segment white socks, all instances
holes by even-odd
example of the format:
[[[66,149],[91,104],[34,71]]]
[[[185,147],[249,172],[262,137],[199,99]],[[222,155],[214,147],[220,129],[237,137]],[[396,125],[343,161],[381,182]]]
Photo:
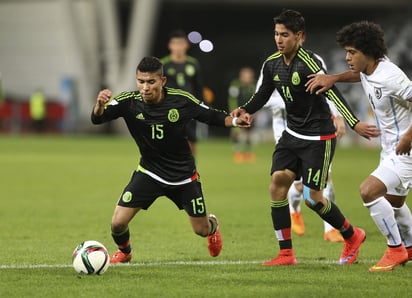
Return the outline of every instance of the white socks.
[[[295,183],[293,183],[290,188],[288,192],[288,196],[290,212],[291,213],[301,212],[301,203],[303,199],[303,194],[299,191],[297,189],[295,185]]]
[[[397,223],[395,219],[395,213],[391,205],[384,197],[380,197],[372,202],[364,204],[369,210],[371,216],[373,220],[381,232],[387,240],[387,244],[391,246],[398,246],[402,243],[400,234]],[[400,213],[404,214],[404,212],[400,211]]]
[[[401,208],[393,208],[395,216],[396,222],[397,222],[402,241],[404,243],[405,247],[409,247],[412,246],[412,216],[409,207],[408,207],[405,202]]]

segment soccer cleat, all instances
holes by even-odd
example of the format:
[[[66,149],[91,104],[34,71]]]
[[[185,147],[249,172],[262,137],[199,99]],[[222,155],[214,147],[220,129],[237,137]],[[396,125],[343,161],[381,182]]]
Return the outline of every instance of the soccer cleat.
[[[216,221],[217,225],[216,232],[208,236],[208,246],[209,254],[213,257],[215,257],[219,255],[221,251],[223,244],[222,245],[222,240],[219,228],[219,224],[216,216],[210,213],[209,218],[212,218]]]
[[[130,262],[132,258],[132,253],[123,253],[122,251],[118,250],[111,256],[110,261],[111,264],[126,263]]]
[[[300,212],[293,212],[295,213],[291,213],[291,228],[293,232],[299,236],[303,236],[305,232],[305,226],[303,220],[302,213]]]
[[[411,261],[412,261],[412,245],[411,247],[407,247],[406,249],[408,254],[408,260]]]
[[[344,240],[342,236],[338,230],[337,229],[333,229],[329,231],[324,233],[324,239],[325,241],[336,242],[344,242]]]
[[[364,230],[359,228],[353,227],[354,231],[354,233],[350,238],[345,240],[343,249],[339,262],[342,265],[348,264],[352,264],[357,258],[361,244],[365,241],[366,237],[365,231]]]
[[[408,261],[408,252],[404,246],[400,245],[399,247],[387,247],[387,248],[384,255],[378,263],[371,267],[369,269],[370,272],[375,272],[390,271],[394,269],[397,265],[403,264]]]
[[[250,163],[254,163],[256,159],[256,157],[253,153],[247,152],[249,153],[244,153],[244,161]]]
[[[263,262],[262,265],[265,266],[279,266],[294,265],[298,264],[296,258],[292,249],[281,249],[279,253],[276,257],[271,260]]]
[[[233,161],[237,164],[245,162],[244,161],[244,157],[242,153],[238,152],[234,153],[233,157]]]

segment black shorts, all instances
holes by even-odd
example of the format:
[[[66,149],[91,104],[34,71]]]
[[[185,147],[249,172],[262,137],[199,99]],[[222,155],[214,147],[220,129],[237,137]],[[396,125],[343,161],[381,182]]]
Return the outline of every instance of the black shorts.
[[[329,168],[333,158],[336,144],[336,137],[328,140],[306,140],[295,137],[286,132],[284,132],[277,145],[272,157],[272,163],[271,174],[278,170],[288,169],[292,171],[297,175],[296,179],[302,177],[303,184],[311,189],[320,190],[326,187]]]
[[[181,185],[170,185],[162,183],[139,171],[135,171],[132,176],[130,181],[124,190],[118,202],[119,206],[134,208],[140,208],[147,210],[158,197],[165,196],[175,203],[180,210],[184,209],[189,216],[196,217],[206,216],[206,207],[203,196],[200,179]]]

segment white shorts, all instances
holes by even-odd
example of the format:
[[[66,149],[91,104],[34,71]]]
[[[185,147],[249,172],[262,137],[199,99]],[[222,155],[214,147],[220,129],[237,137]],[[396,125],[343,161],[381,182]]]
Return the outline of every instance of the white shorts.
[[[376,169],[370,174],[382,181],[385,185],[387,189],[387,194],[401,196],[406,196],[412,186],[412,156],[404,155],[397,155],[394,151],[388,155],[382,155],[380,163],[377,169]]]
[[[274,137],[276,144],[277,144],[283,132],[286,128],[286,113],[285,109],[275,108],[277,109],[272,109],[272,125],[274,136]]]

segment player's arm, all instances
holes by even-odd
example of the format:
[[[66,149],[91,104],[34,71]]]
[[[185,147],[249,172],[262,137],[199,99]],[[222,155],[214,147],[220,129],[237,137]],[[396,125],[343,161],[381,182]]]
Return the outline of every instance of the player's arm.
[[[246,127],[250,127],[253,120],[250,114],[246,113],[237,117],[229,115],[224,111],[215,109],[207,106],[202,103],[198,104],[193,113],[197,115],[194,119],[209,125],[228,127],[240,127],[244,128]]]
[[[380,133],[379,129],[374,125],[368,124],[357,119],[357,118],[352,111],[351,107],[348,104],[337,88],[334,86],[325,92],[325,94],[329,100],[333,101],[334,104],[339,112],[344,118],[350,127],[356,132],[367,139],[369,139],[372,137],[379,137]]]
[[[412,126],[411,124],[405,134],[401,137],[397,145],[395,150],[396,154],[400,155],[405,154],[410,155],[410,154],[412,147]],[[412,98],[409,98],[408,101],[411,102],[412,102]]]
[[[109,89],[105,89],[101,91],[98,94],[97,98],[96,103],[93,109],[93,115],[97,116],[101,116],[104,112],[104,110],[106,105],[109,101],[112,95],[112,93]]]
[[[336,74],[325,74],[319,73],[315,74],[311,74],[308,76],[309,80],[305,85],[306,87],[306,91],[312,94],[313,93],[320,94],[325,92],[332,87],[335,83],[340,82],[360,82],[360,77],[359,73],[356,73],[351,71],[347,71],[342,73]]]
[[[114,99],[112,99],[112,92],[108,89],[104,89],[99,92],[94,106],[91,115],[91,120],[93,124],[100,124],[109,121],[118,117],[117,113],[118,107],[118,102]],[[110,103],[113,102],[113,104]]]

